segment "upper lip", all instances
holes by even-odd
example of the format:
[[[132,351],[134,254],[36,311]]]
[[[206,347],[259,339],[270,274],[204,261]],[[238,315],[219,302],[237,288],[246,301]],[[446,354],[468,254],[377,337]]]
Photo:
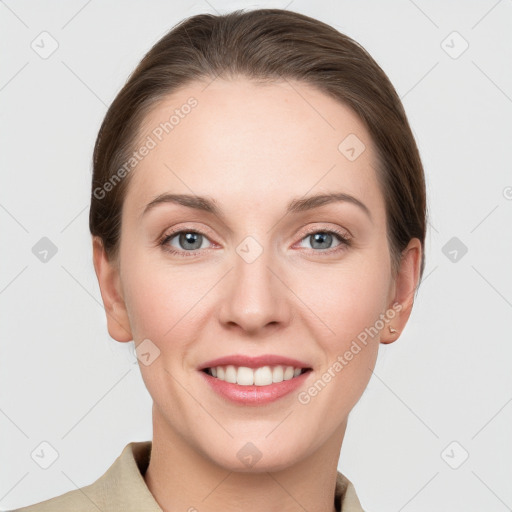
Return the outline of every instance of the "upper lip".
[[[234,355],[230,355],[214,359],[206,362],[199,366],[199,370],[220,366],[224,366],[231,365],[239,367],[260,368],[258,367],[277,365],[288,366],[292,366],[296,368],[311,368],[308,364],[293,358],[277,355],[270,354],[257,356],[247,356],[239,354]]]

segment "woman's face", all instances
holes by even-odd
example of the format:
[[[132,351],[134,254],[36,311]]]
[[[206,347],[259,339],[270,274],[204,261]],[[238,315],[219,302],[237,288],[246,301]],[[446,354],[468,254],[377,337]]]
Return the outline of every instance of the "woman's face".
[[[404,327],[409,310],[397,304],[397,281],[393,280],[386,231],[385,203],[376,178],[376,153],[369,135],[360,119],[348,108],[306,84],[286,82],[262,85],[241,78],[230,82],[216,79],[209,85],[197,82],[166,98],[146,117],[138,149],[143,145],[123,204],[118,288],[121,299],[113,310],[118,322],[109,321],[109,333],[121,342],[129,339],[118,330],[123,318],[137,348],[142,377],[154,401],[154,430],[181,440],[197,453],[227,469],[266,471],[285,467],[310,455],[321,447],[340,445],[348,415],[367,385],[376,360],[379,343],[389,341],[388,326]],[[239,379],[242,384],[228,383],[203,371],[215,359],[228,357],[216,367],[234,363],[223,379]],[[288,365],[308,370],[299,376],[269,385],[268,378],[283,379]],[[148,204],[165,194],[189,196],[189,206],[171,200]],[[309,202],[310,197],[328,194],[346,194],[347,200]],[[415,273],[401,289],[409,291],[417,283]],[[256,374],[258,385],[245,386]],[[192,206],[215,205],[215,211]],[[271,367],[254,372],[246,369],[250,367]],[[259,459],[252,470],[248,461]],[[274,356],[270,359],[250,360],[262,356]]]

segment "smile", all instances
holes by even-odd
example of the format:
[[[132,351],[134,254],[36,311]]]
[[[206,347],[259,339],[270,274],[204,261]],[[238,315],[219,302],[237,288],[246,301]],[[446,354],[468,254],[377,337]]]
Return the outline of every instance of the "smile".
[[[310,369],[304,368],[300,368],[292,366],[277,365],[271,366],[263,366],[256,368],[252,368],[241,366],[228,365],[224,366],[216,366],[202,370],[214,378],[230,383],[237,384],[241,386],[268,386],[274,383],[278,383],[289,380],[299,376]]]

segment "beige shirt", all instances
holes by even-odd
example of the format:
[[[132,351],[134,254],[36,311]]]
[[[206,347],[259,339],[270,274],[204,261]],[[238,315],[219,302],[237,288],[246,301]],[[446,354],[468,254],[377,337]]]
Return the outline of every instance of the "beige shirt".
[[[71,491],[51,499],[32,505],[17,509],[11,512],[116,512],[163,512],[147,487],[143,477],[149,464],[152,441],[142,442],[132,442],[126,445],[122,452],[106,472],[98,479],[90,485]],[[342,474],[338,471],[337,476],[335,495],[336,510],[343,512],[364,512],[361,506],[352,483]]]

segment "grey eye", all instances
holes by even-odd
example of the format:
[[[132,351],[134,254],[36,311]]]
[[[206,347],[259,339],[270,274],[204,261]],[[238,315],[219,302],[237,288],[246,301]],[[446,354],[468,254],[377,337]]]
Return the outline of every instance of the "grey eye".
[[[302,239],[310,241],[310,248],[314,249],[323,250],[332,248],[332,244],[333,240],[337,238],[340,242],[339,246],[342,241],[340,236],[333,232],[327,231],[319,231],[317,232],[308,234],[308,235]]]
[[[170,246],[179,250],[191,251],[201,249],[203,248],[203,242],[208,239],[203,234],[193,231],[181,231],[168,236],[164,243],[170,245]],[[171,242],[175,239],[179,240],[178,241],[178,246],[177,246]]]

